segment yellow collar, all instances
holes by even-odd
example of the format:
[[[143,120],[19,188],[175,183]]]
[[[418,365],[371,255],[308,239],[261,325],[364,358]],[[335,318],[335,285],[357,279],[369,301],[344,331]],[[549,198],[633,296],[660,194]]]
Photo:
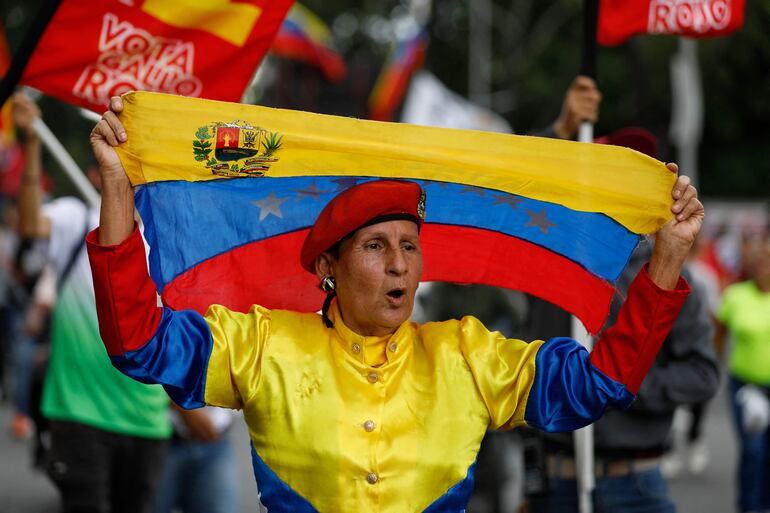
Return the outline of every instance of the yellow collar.
[[[346,326],[339,311],[338,303],[335,299],[329,312],[329,316],[334,325],[334,330],[338,335],[337,339],[347,354],[367,366],[378,367],[388,362],[396,360],[400,354],[404,354],[413,339],[409,335],[411,328],[409,321],[404,322],[393,334],[380,337],[359,335]]]

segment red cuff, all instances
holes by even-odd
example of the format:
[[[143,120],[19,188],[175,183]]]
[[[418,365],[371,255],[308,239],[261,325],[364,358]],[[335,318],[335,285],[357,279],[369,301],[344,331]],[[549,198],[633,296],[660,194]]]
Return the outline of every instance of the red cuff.
[[[156,288],[147,271],[144,243],[136,225],[131,235],[120,244],[112,246],[99,245],[99,228],[95,229],[86,236],[86,244],[92,272],[100,333],[110,356],[118,356],[141,347],[154,335],[162,316],[162,309],[157,307]]]
[[[611,378],[625,385],[632,393],[637,394],[644,378],[654,362],[659,349],[670,331],[690,291],[690,287],[684,278],[680,277],[674,290],[664,290],[654,283],[648,275],[648,263],[641,270],[629,288],[627,298],[619,311],[616,323],[610,328],[606,330],[592,352],[590,358],[593,365]]]

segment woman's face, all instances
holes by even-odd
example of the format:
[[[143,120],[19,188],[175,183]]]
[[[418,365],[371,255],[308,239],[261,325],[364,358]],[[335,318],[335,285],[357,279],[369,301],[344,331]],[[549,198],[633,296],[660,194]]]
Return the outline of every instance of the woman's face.
[[[380,223],[360,229],[350,238],[343,241],[340,247],[339,258],[331,261],[331,275],[335,278],[339,307],[345,324],[356,333],[366,336],[384,336],[392,333],[411,316],[416,290],[422,274],[423,264],[417,225],[409,220],[397,220]]]

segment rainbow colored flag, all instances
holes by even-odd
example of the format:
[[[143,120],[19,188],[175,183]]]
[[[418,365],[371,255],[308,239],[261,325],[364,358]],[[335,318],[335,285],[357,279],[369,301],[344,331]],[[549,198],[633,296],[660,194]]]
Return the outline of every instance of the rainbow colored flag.
[[[0,99],[0,138],[3,139],[0,143],[4,142],[8,143],[15,138],[15,132],[12,121],[11,110],[11,101],[2,102]],[[3,26],[0,23],[0,79],[4,76],[10,66],[11,56],[10,50]]]
[[[428,42],[428,35],[426,31],[422,30],[412,37],[396,43],[382,69],[369,98],[369,119],[383,121],[391,121],[397,108],[403,99],[409,80],[415,71],[422,67],[424,60]]]
[[[281,26],[272,43],[270,50],[273,54],[284,58],[301,61],[319,67],[327,79],[334,82],[342,80],[347,72],[345,62],[333,46],[331,34],[326,24],[311,11],[302,5],[295,3]]]
[[[590,332],[597,332],[604,322],[617,278],[642,234],[654,231],[670,218],[670,192],[676,177],[659,161],[626,148],[522,136],[386,123],[143,92],[124,94],[125,111],[121,116],[130,138],[118,151],[132,183],[150,247],[150,272],[166,306],[205,312],[212,303],[245,312],[252,304],[303,311],[318,311],[324,298],[316,279],[301,267],[298,254],[305,235],[327,201],[349,186],[369,180],[392,178],[417,181],[427,193],[426,219],[421,235],[425,267],[423,280],[480,283],[526,291],[556,304],[578,316]]]
[[[13,123],[11,111],[12,105],[10,100],[4,102],[0,99],[0,140],[0,145],[9,143],[15,140],[15,129]],[[0,22],[0,79],[5,75],[10,65],[11,59],[11,53],[3,26]]]

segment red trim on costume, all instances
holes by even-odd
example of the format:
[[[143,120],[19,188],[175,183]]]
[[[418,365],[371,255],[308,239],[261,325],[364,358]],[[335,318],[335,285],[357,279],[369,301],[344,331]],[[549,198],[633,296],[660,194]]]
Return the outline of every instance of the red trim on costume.
[[[683,304],[690,292],[690,287],[681,276],[674,290],[661,289],[650,279],[646,264],[629,288],[627,298],[619,311],[616,323],[610,328],[606,330],[590,355],[590,360],[595,367],[611,378],[625,385],[632,393],[637,394],[643,380],[653,363],[660,348],[671,329]]]
[[[100,333],[110,356],[118,356],[141,347],[153,337],[161,321],[162,309],[157,307],[157,297],[155,284],[150,278],[147,270],[144,245],[137,226],[128,238],[120,244],[112,246],[99,246],[99,232],[98,228],[88,234],[86,242],[93,278]]]

